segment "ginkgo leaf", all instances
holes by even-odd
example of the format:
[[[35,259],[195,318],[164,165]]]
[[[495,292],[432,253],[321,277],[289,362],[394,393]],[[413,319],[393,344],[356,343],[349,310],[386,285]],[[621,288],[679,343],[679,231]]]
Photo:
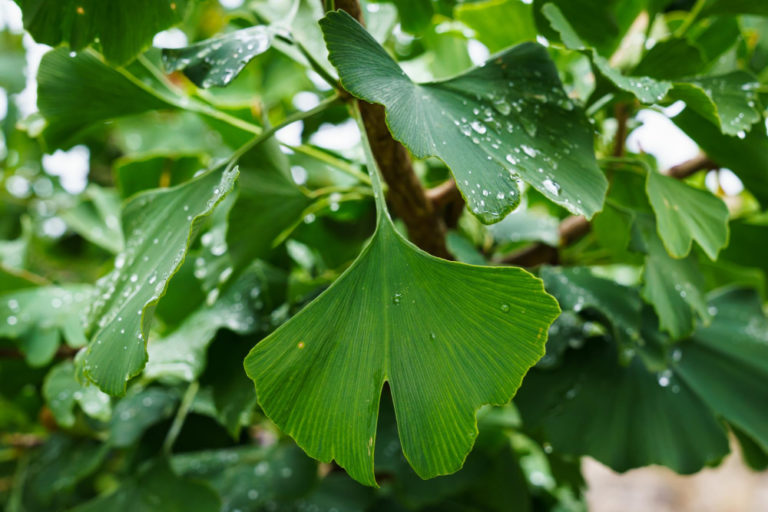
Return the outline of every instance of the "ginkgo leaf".
[[[497,222],[518,205],[520,198],[517,179],[522,178],[551,200],[576,213],[591,217],[601,209],[608,183],[598,167],[594,156],[592,131],[584,115],[565,94],[554,66],[545,48],[535,43],[525,43],[492,57],[485,65],[448,80],[421,84],[413,83],[398,65],[361,25],[345,12],[330,12],[321,22],[332,62],[338,70],[343,87],[359,98],[386,106],[388,126],[395,139],[401,142],[417,157],[437,156],[449,166],[471,211],[484,223]]]
[[[182,21],[188,0],[113,0],[106,2],[95,0],[15,0],[22,10],[24,25],[37,42],[53,46],[66,42],[72,50],[80,50],[97,38],[107,59],[116,64],[125,64],[152,42],[153,37],[156,33]]]
[[[768,450],[768,409],[755,404],[768,404],[768,387],[757,384],[768,382],[768,320],[763,310],[763,299],[752,289],[727,289],[710,295],[709,309],[713,317],[711,324],[698,329],[690,340],[682,342],[673,357],[675,368],[681,377],[712,409],[716,414],[733,424],[759,444],[763,450]]]
[[[255,382],[258,399],[263,411],[310,455],[325,462],[335,459],[353,478],[368,485],[375,485],[373,460],[380,395],[386,381],[391,391],[404,454],[420,477],[427,478],[459,470],[477,435],[475,413],[482,404],[505,404],[514,394],[527,370],[543,355],[548,328],[560,311],[555,300],[543,291],[542,282],[520,268],[482,267],[442,260],[419,250],[397,232],[385,209],[382,189],[371,153],[367,155],[377,200],[378,222],[374,236],[353,265],[320,296],[252,349],[245,361],[246,372]]]
[[[759,84],[754,76],[744,71],[737,71],[721,75],[680,79],[680,74],[675,74],[669,69],[688,70],[692,60],[689,55],[686,61],[678,64],[667,62],[665,68],[661,68],[658,63],[677,59],[686,59],[686,50],[691,45],[683,46],[676,40],[665,41],[648,56],[654,60],[648,63],[641,62],[635,70],[636,76],[625,76],[594,49],[587,46],[556,5],[550,3],[542,6],[542,12],[560,35],[563,43],[567,48],[587,53],[598,70],[618,88],[633,94],[642,102],[648,104],[658,103],[666,98],[681,100],[720,128],[723,133],[733,135],[742,134],[750,129],[760,119],[756,89]],[[677,81],[657,79],[676,77]],[[666,55],[661,57],[662,49]],[[650,77],[645,73],[654,73]]]
[[[171,105],[130,80],[118,70],[107,66],[92,52],[83,52],[74,57],[69,56],[65,49],[58,49],[46,53],[41,60],[38,75],[38,107],[48,123],[42,135],[51,147],[68,146],[83,131],[92,126],[114,118],[140,113],[155,109],[170,108]]]
[[[648,172],[646,190],[657,220],[657,230],[668,252],[675,258],[685,257],[690,251],[694,239],[711,259],[716,260],[719,250],[726,246],[728,239],[728,208],[722,200],[707,191],[696,189],[676,179],[654,172]]]
[[[661,329],[668,331],[673,338],[680,338],[692,332],[696,315],[707,323],[710,318],[708,313],[703,280],[694,255],[679,259],[671,258],[657,234],[653,221],[646,216],[638,218],[636,225],[642,236],[647,254],[645,261],[643,296],[654,308],[659,318]]]
[[[99,281],[100,293],[89,311],[92,319],[98,319],[84,361],[85,374],[107,393],[117,395],[124,394],[127,379],[139,373],[145,365],[147,356],[145,347],[155,306],[164,292],[168,282],[181,265],[191,239],[202,219],[211,213],[216,205],[232,188],[238,172],[219,168],[189,182],[170,189],[157,189],[137,195],[125,205],[123,212],[123,229],[126,236],[126,249],[116,257],[114,270]]]
[[[163,63],[168,71],[176,71],[181,70],[197,87],[208,88],[215,86],[222,87],[230,83],[254,57],[266,51],[270,46],[276,31],[268,26],[253,26],[210,39],[199,42],[184,48],[163,49],[162,54]]]
[[[111,405],[109,396],[104,393],[94,386],[87,383],[84,385],[77,381],[75,365],[70,361],[64,361],[52,369],[46,377],[43,387],[43,395],[58,424],[64,427],[72,427],[75,422],[74,408],[77,403],[88,416],[104,421],[108,421],[111,414]]]

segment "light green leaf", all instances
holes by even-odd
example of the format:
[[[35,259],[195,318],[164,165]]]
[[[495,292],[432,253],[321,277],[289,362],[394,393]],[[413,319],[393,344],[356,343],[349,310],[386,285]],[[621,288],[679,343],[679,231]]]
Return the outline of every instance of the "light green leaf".
[[[123,482],[117,490],[107,495],[98,497],[73,509],[72,512],[102,512],[106,510],[113,512],[184,512],[193,510],[197,512],[219,512],[221,508],[220,500],[216,492],[206,485],[182,478],[173,473],[165,459],[157,459],[142,467],[139,472]]]
[[[136,157],[122,157],[116,160],[114,167],[116,186],[122,198],[127,198],[143,190],[178,185],[191,179],[199,171],[205,169],[205,156],[195,153],[191,154],[177,153],[161,154],[153,153],[153,154]]]
[[[553,370],[534,370],[527,377],[515,401],[528,428],[542,427],[547,440],[557,450],[563,453],[591,456],[619,472],[652,464],[661,464],[681,473],[693,473],[720,460],[729,452],[727,433],[697,394],[673,372],[668,370],[657,374],[646,368],[641,357],[633,357],[626,366],[620,365],[618,347],[608,340],[587,342],[581,350],[568,351],[563,365]]]
[[[61,147],[71,145],[82,132],[88,128],[114,118],[140,113],[155,109],[169,108],[172,106],[130,80],[121,72],[106,65],[94,54],[87,51],[71,58],[65,48],[47,52],[42,58],[38,73],[38,107],[48,123],[43,135],[47,143],[52,147]]]
[[[168,283],[183,261],[190,242],[202,221],[231,190],[238,173],[220,168],[174,188],[149,191],[136,196],[125,205],[123,213],[123,229],[126,236],[126,249],[116,257],[114,270],[99,281],[100,295],[91,306],[90,317],[98,320],[84,360],[85,374],[104,391],[114,395],[124,394],[127,380],[141,371],[147,361],[146,346],[155,305],[163,294]]]
[[[68,285],[64,286],[48,286],[27,288],[0,294],[0,338],[18,339],[29,363],[40,367],[50,362],[59,346],[60,338],[64,338],[71,347],[78,347],[84,345],[86,341],[83,325],[83,315],[94,291],[93,287],[86,285]]]
[[[109,396],[104,393],[94,386],[78,382],[75,375],[75,365],[70,361],[63,361],[53,368],[47,375],[43,385],[43,395],[58,424],[68,428],[73,426],[75,422],[74,408],[77,403],[87,415],[102,421],[108,421],[111,415],[111,405]]]
[[[689,254],[694,239],[711,259],[716,260],[719,250],[726,246],[728,239],[728,208],[722,200],[707,191],[697,189],[673,178],[654,172],[648,172],[646,190],[657,220],[657,230],[668,252],[675,258],[682,258]]]
[[[223,87],[230,83],[252,59],[264,52],[271,46],[272,38],[276,35],[276,31],[268,26],[255,26],[239,30],[196,43],[182,49],[162,49],[162,59],[166,69],[170,72],[181,70],[197,87],[208,88],[216,86]]]
[[[114,190],[102,188],[94,184],[90,184],[76,205],[69,209],[62,212],[61,216],[71,229],[93,243],[113,253],[119,253],[123,248],[123,236],[119,220],[120,210],[120,200]]]
[[[715,413],[734,425],[751,438],[764,450],[768,450],[768,411],[759,404],[768,404],[768,387],[759,384],[768,382],[768,319],[763,311],[761,299],[755,291],[747,289],[731,289],[715,293],[711,296],[710,307],[713,319],[709,326],[699,328],[690,341],[685,341],[679,344],[678,352],[672,354],[677,371],[681,377]]]
[[[534,43],[523,44],[493,57],[483,66],[446,81],[418,84],[412,82],[379,44],[350,16],[342,12],[331,12],[321,21],[332,63],[337,67],[344,87],[353,94],[367,101],[383,104],[387,110],[387,122],[394,137],[405,144],[417,157],[437,156],[448,164],[471,211],[485,223],[498,222],[521,201],[515,175],[528,182],[551,200],[573,211],[590,217],[601,208],[607,183],[595,160],[591,131],[582,112],[574,106],[564,93],[555,68],[544,48]]]
[[[537,33],[531,5],[525,3],[518,0],[488,0],[479,2],[467,3],[462,3],[456,6],[454,12],[455,18],[474,30],[479,41],[485,44],[492,53],[523,42],[536,40]],[[504,19],[504,24],[498,21]]]
[[[149,360],[144,370],[144,376],[151,379],[162,378],[170,378],[191,382],[197,378],[205,366],[207,348],[218,330],[225,327],[231,331],[243,334],[251,332],[258,326],[257,305],[262,285],[257,268],[246,272],[236,281],[226,288],[213,305],[204,305],[189,315],[180,326],[167,336],[152,340],[148,347]]]
[[[111,445],[118,447],[127,447],[137,442],[147,428],[171,416],[178,401],[178,394],[169,388],[154,387],[132,392],[118,402],[114,409],[109,429],[109,441]]]
[[[150,44],[155,34],[181,21],[186,10],[187,0],[112,0],[105,2],[98,0],[15,0],[22,10],[24,26],[38,42],[52,46],[67,43],[72,50],[79,50],[90,44],[94,39],[98,39],[107,59],[115,64],[125,64]]]

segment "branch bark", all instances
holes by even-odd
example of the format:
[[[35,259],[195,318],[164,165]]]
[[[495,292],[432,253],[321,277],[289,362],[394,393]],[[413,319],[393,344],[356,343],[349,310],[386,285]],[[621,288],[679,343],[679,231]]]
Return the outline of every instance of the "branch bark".
[[[398,142],[393,139],[386,124],[384,106],[369,103],[359,100],[359,105],[362,118],[374,157],[388,186],[388,199],[395,214],[405,223],[410,239],[418,246],[433,255],[447,259],[453,259],[446,246],[446,224],[427,195],[424,188],[415,173],[408,151]],[[336,0],[335,7],[347,12],[364,25],[362,13],[358,0]]]
[[[537,242],[499,260],[499,263],[518,266],[531,267],[543,264],[559,264],[559,253],[558,249],[542,242]],[[583,216],[572,216],[565,219],[560,223],[559,230],[560,242],[559,247],[566,247],[573,244],[588,234],[591,228],[589,221]],[[679,179],[683,179],[702,170],[710,170],[720,167],[704,153],[700,153],[696,157],[665,170],[662,174]]]

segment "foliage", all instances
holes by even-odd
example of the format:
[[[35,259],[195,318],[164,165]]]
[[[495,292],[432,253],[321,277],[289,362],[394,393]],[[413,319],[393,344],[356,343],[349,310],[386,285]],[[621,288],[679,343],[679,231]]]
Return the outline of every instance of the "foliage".
[[[0,495],[6,511],[173,510],[229,511],[586,510],[580,457],[591,456],[619,472],[658,463],[684,475],[721,463],[735,438],[751,468],[765,469],[768,458],[768,323],[765,304],[768,179],[766,105],[768,89],[768,12],[761,0],[533,0],[335,1],[336,6],[361,6],[364,23],[317,0],[191,1],[4,0],[0,8],[19,13],[24,29],[0,23],[0,86],[8,100],[0,128]],[[632,140],[650,114],[687,135],[704,154],[669,170]],[[420,249],[416,221],[430,217],[456,261],[442,260]],[[403,145],[407,169],[391,170],[398,157],[379,152],[389,136]],[[404,190],[402,181],[430,210],[394,196]],[[37,65],[34,48],[46,50],[33,77],[24,74]],[[36,111],[27,101],[36,90]],[[162,49],[173,38],[186,42]]]

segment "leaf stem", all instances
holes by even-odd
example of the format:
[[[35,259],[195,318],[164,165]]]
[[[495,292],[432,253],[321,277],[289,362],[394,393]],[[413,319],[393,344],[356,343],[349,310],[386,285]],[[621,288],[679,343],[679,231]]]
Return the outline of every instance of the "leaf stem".
[[[676,30],[673,35],[674,37],[679,38],[683,37],[692,24],[696,21],[707,1],[708,0],[697,0],[696,2],[683,22]]]
[[[326,99],[310,110],[296,112],[288,116],[281,122],[262,131],[255,137],[236,150],[228,160],[227,170],[231,169],[244,154],[272,136],[279,130],[295,122],[303,120],[313,116],[325,110],[330,106],[339,100],[339,96],[335,95]]]
[[[199,385],[198,381],[193,381],[188,387],[184,395],[170,428],[169,429],[163,444],[163,452],[168,455],[170,455],[173,446],[180,432],[186,417],[197,393],[199,389]]]

